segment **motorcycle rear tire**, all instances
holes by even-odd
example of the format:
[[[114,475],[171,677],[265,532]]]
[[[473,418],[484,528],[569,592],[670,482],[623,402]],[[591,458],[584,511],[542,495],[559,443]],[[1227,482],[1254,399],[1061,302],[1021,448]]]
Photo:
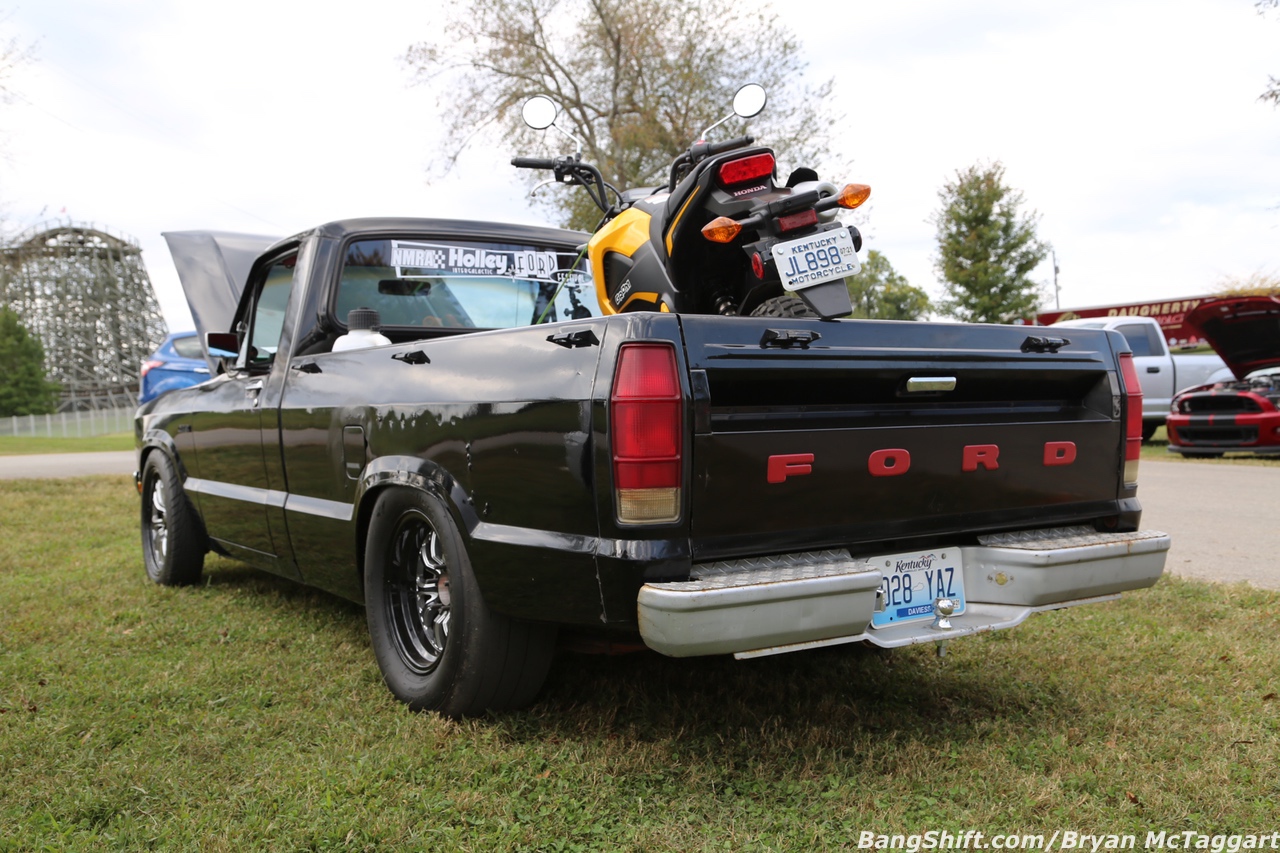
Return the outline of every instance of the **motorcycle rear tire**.
[[[751,316],[797,318],[817,318],[818,314],[811,310],[800,297],[789,294],[771,298],[762,303],[751,312]]]

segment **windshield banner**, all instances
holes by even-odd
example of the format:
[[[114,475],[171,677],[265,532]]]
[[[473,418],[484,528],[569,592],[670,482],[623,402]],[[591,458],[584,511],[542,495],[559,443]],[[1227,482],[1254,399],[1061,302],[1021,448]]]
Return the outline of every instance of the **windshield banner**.
[[[502,276],[548,280],[561,265],[556,252],[551,251],[515,250],[479,245],[453,245],[412,241],[392,240],[392,265],[398,278],[412,279],[445,275],[467,275]]]

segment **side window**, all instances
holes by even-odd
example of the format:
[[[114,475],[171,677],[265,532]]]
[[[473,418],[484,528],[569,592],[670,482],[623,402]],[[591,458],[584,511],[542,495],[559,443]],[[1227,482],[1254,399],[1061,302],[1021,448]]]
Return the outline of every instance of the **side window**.
[[[297,258],[295,253],[273,262],[267,270],[261,286],[255,298],[246,364],[251,369],[259,371],[270,366],[275,357],[284,323],[286,309],[292,285]]]
[[[1163,337],[1163,330],[1158,326],[1147,326],[1148,344],[1153,355],[1162,355],[1165,351],[1165,347]]]
[[[1148,327],[1143,324],[1130,324],[1117,327],[1117,331],[1124,335],[1135,356],[1147,356],[1159,354],[1158,350],[1153,352],[1150,340],[1148,336]]]
[[[173,348],[176,353],[183,358],[196,359],[204,359],[204,353],[198,336],[194,336],[175,338],[173,342]]]

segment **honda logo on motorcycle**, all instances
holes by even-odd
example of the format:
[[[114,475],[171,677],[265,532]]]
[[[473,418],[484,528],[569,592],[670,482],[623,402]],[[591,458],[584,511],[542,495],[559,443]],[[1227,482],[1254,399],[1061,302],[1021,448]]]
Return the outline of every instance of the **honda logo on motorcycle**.
[[[767,461],[767,482],[771,484],[784,483],[788,478],[812,473],[816,456],[812,453],[772,454]],[[867,461],[868,474],[875,477],[892,477],[906,474],[911,468],[911,453],[905,448],[887,448],[870,452]],[[993,471],[999,469],[1000,447],[994,444],[964,445],[959,460],[961,472]],[[1042,463],[1044,467],[1059,467],[1072,465],[1077,457],[1077,445],[1070,441],[1049,441],[1043,445]]]

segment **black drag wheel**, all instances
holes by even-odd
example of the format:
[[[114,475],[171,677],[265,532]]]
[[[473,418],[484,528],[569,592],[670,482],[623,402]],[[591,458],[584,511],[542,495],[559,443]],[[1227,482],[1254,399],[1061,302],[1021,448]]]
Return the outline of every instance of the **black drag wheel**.
[[[818,315],[814,312],[797,296],[787,294],[771,298],[763,302],[751,312],[751,316],[791,318],[818,318]]]
[[[148,455],[142,473],[141,528],[142,549],[146,571],[151,580],[162,585],[177,586],[197,583],[201,576],[206,545],[202,524],[186,496],[174,465],[163,451],[155,450]]]
[[[460,534],[446,508],[435,496],[415,489],[392,486],[379,495],[372,514],[364,559],[367,618],[374,652],[389,690],[414,710],[434,710],[452,718],[529,705],[544,682],[554,649],[555,628],[523,623],[490,611],[481,596]]]

